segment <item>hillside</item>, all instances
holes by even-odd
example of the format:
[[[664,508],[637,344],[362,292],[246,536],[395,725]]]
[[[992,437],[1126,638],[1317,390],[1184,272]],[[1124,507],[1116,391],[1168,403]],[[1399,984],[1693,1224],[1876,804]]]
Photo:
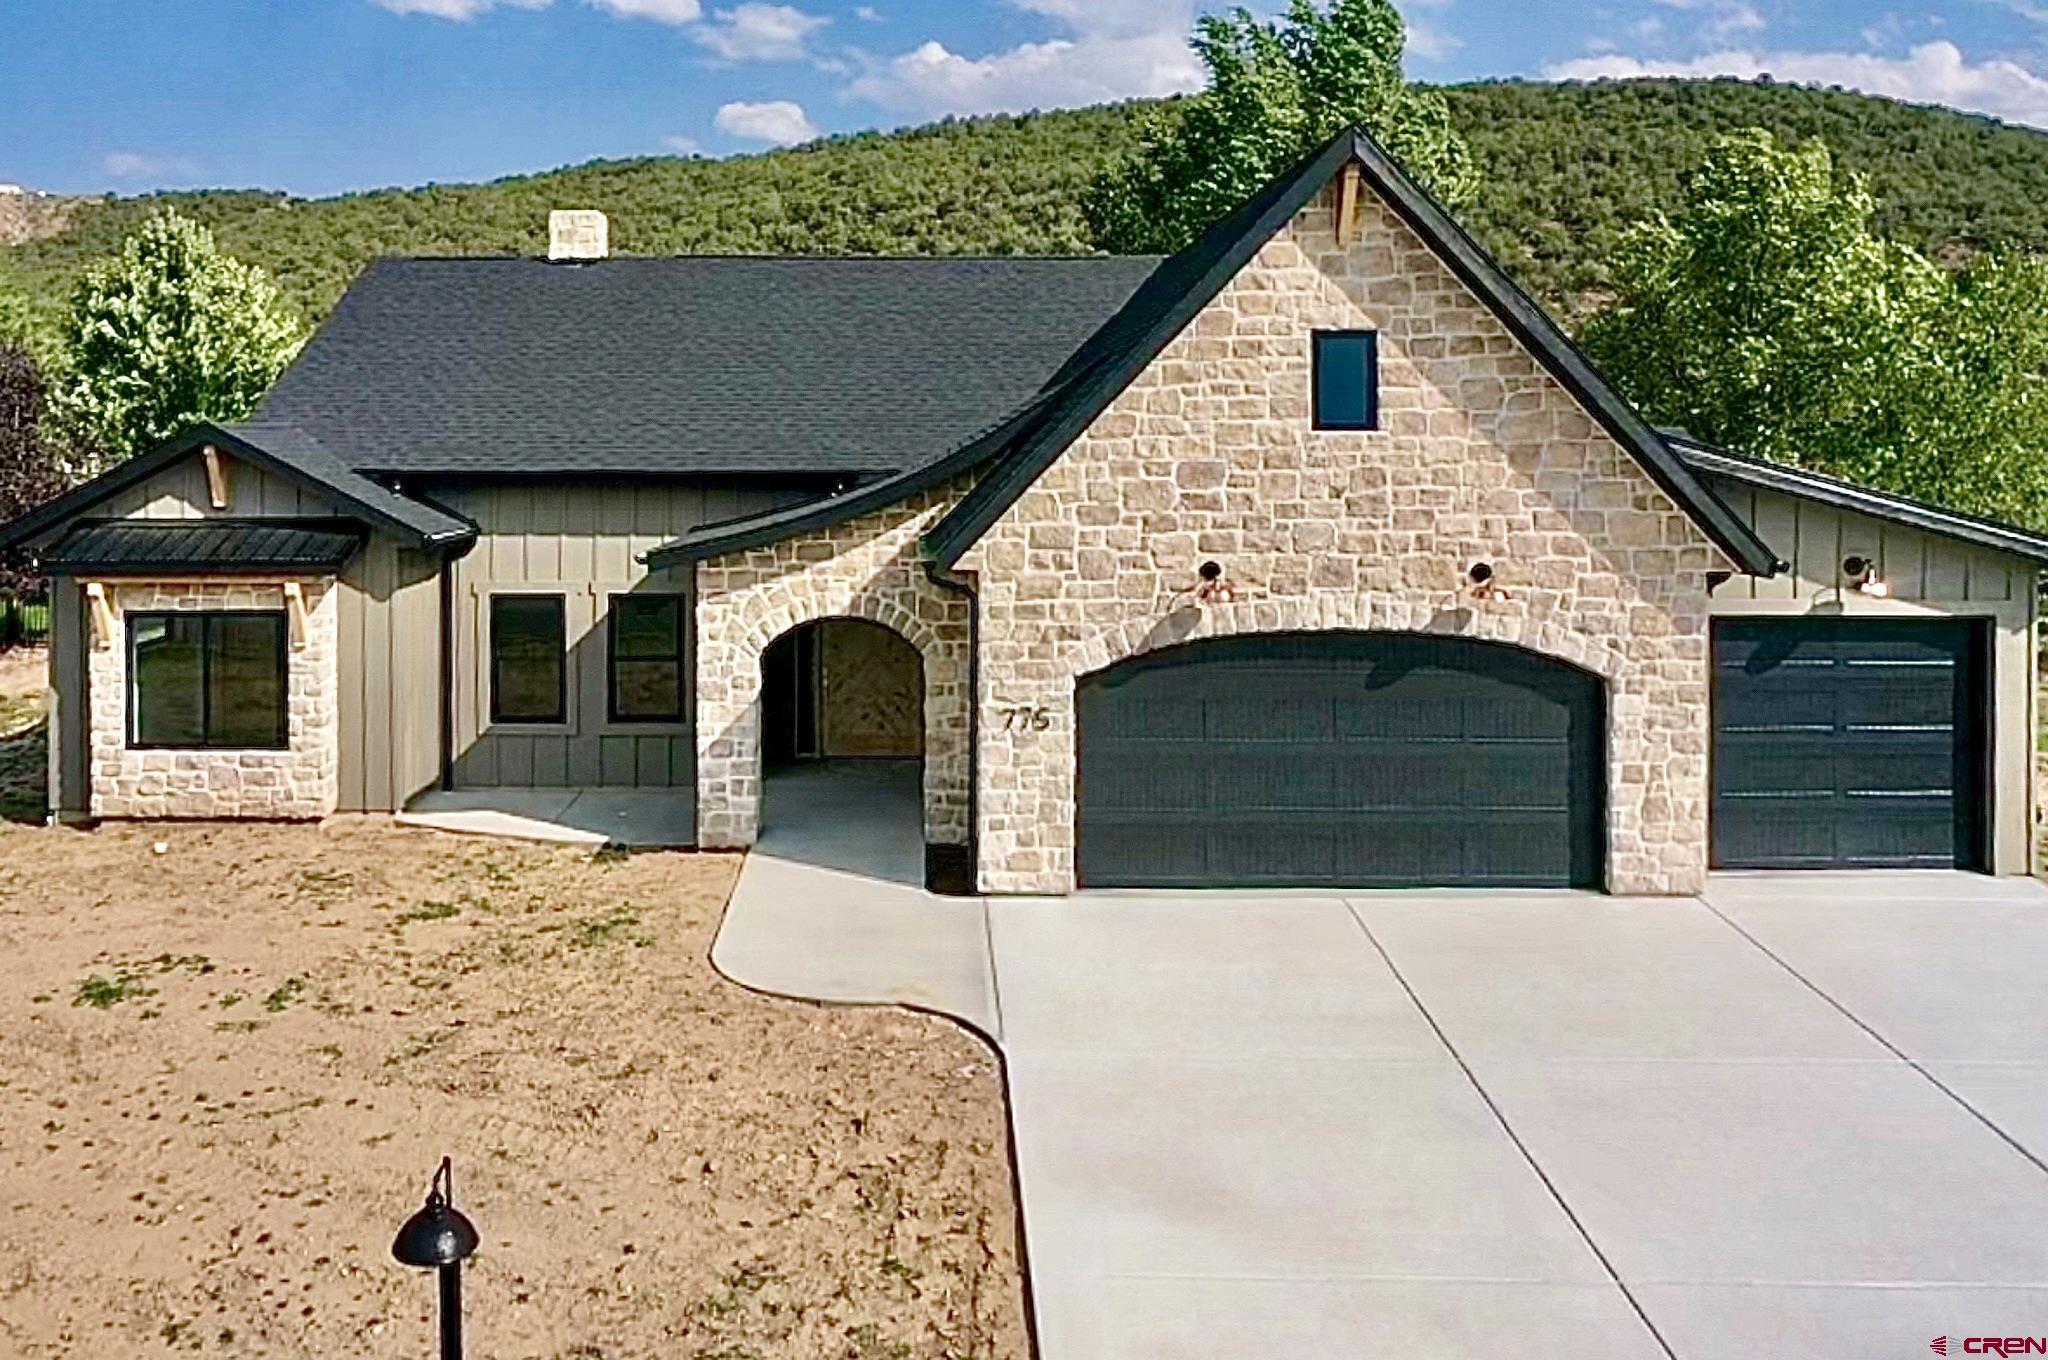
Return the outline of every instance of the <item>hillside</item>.
[[[434,186],[307,200],[256,192],[185,193],[80,203],[59,232],[0,250],[0,294],[16,293],[46,322],[56,315],[79,269],[159,204],[172,203],[213,226],[228,250],[271,270],[311,319],[323,316],[363,262],[380,254],[534,253],[541,247],[547,209],[596,206],[611,215],[613,248],[623,253],[742,252],[1039,253],[1086,248],[1076,197],[1101,164],[1129,144],[1139,105],[1121,105],[836,137],[810,147],[721,161],[667,158],[609,161],[478,185]],[[1454,117],[1475,150],[1486,186],[1467,223],[1545,303],[1569,316],[1600,295],[1614,242],[1629,224],[1674,201],[1680,176],[1716,132],[1757,123],[1794,138],[1826,137],[1846,165],[1869,174],[1883,203],[1884,229],[1923,250],[1946,252],[2000,244],[2048,250],[2048,135],[1944,110],[1907,106],[1839,91],[1734,82],[1655,81],[1588,85],[1503,82],[1449,88]]]

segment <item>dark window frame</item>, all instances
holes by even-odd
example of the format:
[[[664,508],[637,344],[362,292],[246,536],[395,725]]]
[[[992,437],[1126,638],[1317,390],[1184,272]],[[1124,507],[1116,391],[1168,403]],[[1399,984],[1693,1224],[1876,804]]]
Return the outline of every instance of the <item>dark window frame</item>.
[[[492,726],[562,726],[568,723],[568,682],[569,674],[567,596],[561,593],[539,592],[501,592],[488,595],[486,650],[488,659],[489,719]],[[526,603],[543,602],[553,605],[559,641],[555,703],[551,713],[506,715],[501,704],[498,608],[501,601]]]
[[[1371,329],[1319,330],[1312,333],[1312,365],[1311,418],[1314,429],[1337,431],[1375,431],[1380,429],[1379,331]],[[1367,340],[1364,389],[1366,412],[1363,422],[1325,420],[1323,413],[1323,388],[1326,345],[1332,341]]]
[[[685,721],[687,710],[687,645],[688,596],[675,592],[621,592],[607,596],[607,721],[619,725],[675,725]],[[623,714],[620,710],[618,680],[619,651],[618,604],[627,601],[658,601],[672,605],[676,611],[674,655],[639,655],[622,658],[629,662],[673,663],[677,669],[674,710],[659,714]]]
[[[131,750],[204,751],[290,751],[290,625],[286,610],[149,610],[126,612],[126,747]],[[278,727],[273,741],[264,744],[232,743],[213,739],[207,735],[212,729],[214,627],[221,619],[266,619],[276,624],[278,641]],[[178,621],[197,622],[201,627],[199,680],[202,736],[197,742],[144,742],[140,736],[141,720],[137,657],[139,625],[155,621],[170,623]]]

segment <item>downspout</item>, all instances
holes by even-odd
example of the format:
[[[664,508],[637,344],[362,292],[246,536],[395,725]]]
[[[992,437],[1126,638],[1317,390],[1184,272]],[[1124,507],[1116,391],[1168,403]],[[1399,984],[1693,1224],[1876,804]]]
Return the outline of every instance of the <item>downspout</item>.
[[[445,549],[440,556],[439,577],[440,611],[439,714],[440,786],[443,791],[452,791],[454,787],[454,604],[456,595],[454,577],[455,552]]]
[[[967,691],[968,705],[968,762],[967,853],[969,862],[970,892],[979,891],[979,726],[980,702],[979,679],[979,597],[973,582],[934,560],[925,559],[924,566],[927,575],[936,585],[959,593],[967,599],[969,636]]]

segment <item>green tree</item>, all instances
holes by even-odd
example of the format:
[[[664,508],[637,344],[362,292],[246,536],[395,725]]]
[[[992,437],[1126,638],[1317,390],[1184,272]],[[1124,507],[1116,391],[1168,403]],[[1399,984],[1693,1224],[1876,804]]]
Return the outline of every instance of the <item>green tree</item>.
[[[210,231],[173,211],[153,215],[125,240],[116,256],[88,270],[75,291],[65,337],[67,373],[57,404],[68,425],[115,461],[135,455],[203,421],[239,419],[251,410],[303,343],[303,326],[266,274],[221,252]]]
[[[2036,259],[1994,252],[1953,273],[1872,230],[1875,201],[1861,176],[1838,175],[1825,143],[1785,148],[1769,132],[1753,129],[1721,137],[1684,184],[1682,206],[1625,235],[1614,263],[1615,299],[1589,319],[1583,339],[1592,357],[1652,419],[1748,454],[1813,468],[1963,509],[2048,527],[2048,266]]]
[[[1471,157],[1452,125],[1443,94],[1408,84],[1401,67],[1406,28],[1391,0],[1333,0],[1325,13],[1311,0],[1292,0],[1284,19],[1263,23],[1246,9],[1201,18],[1192,44],[1209,72],[1205,91],[1156,112],[1132,154],[1103,173],[1084,199],[1083,210],[1098,245],[1117,253],[1171,252],[1184,247],[1294,162],[1347,127],[1363,125],[1443,201],[1455,207],[1470,199],[1476,186]]]
[[[0,523],[6,523],[69,488],[74,472],[61,444],[53,437],[47,420],[49,389],[34,357],[25,349],[0,340]],[[21,555],[0,554],[0,593],[27,594],[38,584]]]

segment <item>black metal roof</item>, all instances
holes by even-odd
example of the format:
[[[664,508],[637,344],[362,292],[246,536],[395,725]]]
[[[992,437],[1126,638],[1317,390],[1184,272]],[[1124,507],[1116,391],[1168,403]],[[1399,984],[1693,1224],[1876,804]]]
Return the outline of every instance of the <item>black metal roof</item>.
[[[136,572],[193,571],[227,574],[250,572],[295,571],[326,573],[337,572],[362,545],[366,531],[359,525],[348,521],[271,519],[255,520],[105,520],[77,522],[41,560],[48,571],[68,573],[91,571],[119,574]]]
[[[1705,444],[1679,431],[1664,431],[1667,442],[1696,472],[1785,493],[2048,564],[2048,537],[2002,522],[1948,510],[1925,501],[1876,490],[1812,470],[1764,461]]]
[[[1556,324],[1444,210],[1365,131],[1354,129],[1334,138],[1158,269],[1062,369],[1060,398],[1007,449],[970,493],[924,536],[923,551],[942,566],[951,566],[1245,265],[1257,251],[1349,162],[1356,162],[1365,181],[1407,224],[1729,557],[1746,572],[1770,576],[1782,565],[1774,552],[1698,479],[1645,420],[1605,382]]]
[[[421,474],[887,474],[940,459],[1027,401],[1154,269],[1156,257],[890,258],[683,257],[554,264],[528,259],[404,259],[371,264],[261,406],[257,419],[294,425],[355,470]]]

